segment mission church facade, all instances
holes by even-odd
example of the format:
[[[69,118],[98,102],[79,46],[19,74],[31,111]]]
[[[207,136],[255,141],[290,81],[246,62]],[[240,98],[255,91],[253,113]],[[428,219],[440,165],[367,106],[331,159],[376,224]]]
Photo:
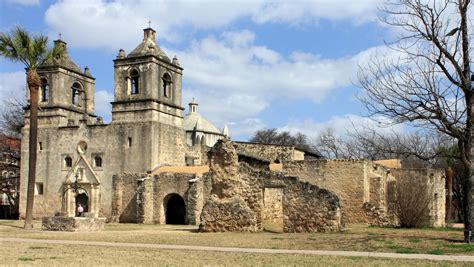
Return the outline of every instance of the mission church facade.
[[[62,59],[39,67],[37,71],[41,78],[40,99],[38,121],[38,146],[34,212],[36,217],[50,215],[59,211],[69,216],[74,216],[78,204],[85,206],[87,212],[103,216],[110,215],[112,184],[112,175],[119,173],[137,173],[150,171],[164,165],[190,165],[199,164],[201,159],[200,146],[213,146],[216,141],[230,135],[226,125],[221,132],[197,112],[198,103],[193,100],[189,105],[189,114],[185,115],[182,103],[182,80],[183,70],[176,57],[171,60],[157,44],[155,37],[156,31],[148,27],[144,32],[143,41],[127,55],[122,48],[114,62],[114,99],[112,103],[112,122],[106,125],[94,112],[94,78],[87,67],[83,70],[76,65],[68,55],[65,42],[57,39],[54,45],[63,47],[66,54]],[[21,207],[26,207],[26,192],[28,169],[28,160],[21,160]],[[23,131],[22,152],[22,159],[28,159],[29,118],[27,114]],[[25,208],[20,208],[22,217]]]

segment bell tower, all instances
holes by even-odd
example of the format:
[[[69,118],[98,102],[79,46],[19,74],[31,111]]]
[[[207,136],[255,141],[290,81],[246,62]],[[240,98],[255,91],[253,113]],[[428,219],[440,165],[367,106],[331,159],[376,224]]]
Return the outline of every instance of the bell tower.
[[[37,71],[41,79],[41,83],[39,93],[39,118],[38,122],[40,125],[49,124],[60,126],[65,126],[72,121],[86,120],[94,116],[94,95],[95,79],[91,74],[88,67],[83,70],[69,57],[66,44],[67,43],[60,39],[54,41],[54,45],[63,49],[64,54],[61,59],[48,62],[38,67]]]
[[[185,132],[183,126],[182,87],[182,69],[176,57],[171,60],[160,47],[156,40],[156,31],[149,27],[143,30],[143,41],[127,55],[121,48],[114,62],[114,102],[112,102],[112,126],[118,129],[123,139],[133,155],[140,155],[140,161],[146,162],[150,169],[163,163],[176,164],[184,164],[185,158]],[[134,156],[132,160],[138,157]]]
[[[156,41],[156,31],[149,27],[144,30],[143,41],[125,57],[125,50],[120,50],[117,57],[114,61],[114,101],[112,104],[112,121],[115,122],[126,120],[130,120],[132,116],[136,120],[152,120],[156,117],[156,113],[164,113],[176,117],[183,118],[182,95],[182,70],[176,57],[171,60],[158,45]]]

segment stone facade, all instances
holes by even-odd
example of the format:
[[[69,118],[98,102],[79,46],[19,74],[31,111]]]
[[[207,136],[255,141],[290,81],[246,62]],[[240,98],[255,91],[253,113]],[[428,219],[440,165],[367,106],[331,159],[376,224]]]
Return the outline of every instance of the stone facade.
[[[95,213],[99,216],[111,216],[113,175],[126,172],[133,173],[143,173],[164,165],[185,165],[187,149],[198,156],[197,164],[201,164],[201,154],[207,152],[205,148],[193,149],[186,144],[186,133],[183,126],[182,87],[182,68],[176,58],[171,61],[156,43],[154,30],[148,27],[144,32],[144,39],[128,56],[122,49],[114,61],[114,102],[112,102],[112,123],[106,124],[94,114],[94,80],[88,68],[82,70],[66,55],[64,59],[38,67],[41,80],[38,127],[38,145],[36,191],[34,213],[34,217],[50,216],[59,211],[74,215],[76,205],[80,202],[86,207],[86,211]],[[28,165],[28,152],[29,116],[26,114],[21,153],[23,160],[21,164],[21,192],[20,207],[26,207],[26,185]],[[66,43],[58,39],[54,45],[66,48]],[[77,147],[79,143],[84,144],[84,151],[78,152]],[[21,217],[26,209],[21,208]]]

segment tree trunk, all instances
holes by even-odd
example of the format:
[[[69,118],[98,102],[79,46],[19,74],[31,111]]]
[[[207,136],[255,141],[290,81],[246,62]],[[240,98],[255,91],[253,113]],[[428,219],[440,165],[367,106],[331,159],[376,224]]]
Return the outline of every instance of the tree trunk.
[[[27,82],[30,95],[30,111],[29,128],[29,151],[28,174],[27,194],[26,213],[24,228],[29,229],[33,228],[33,211],[34,201],[35,187],[36,169],[37,147],[37,136],[38,108],[39,94],[38,94],[40,83],[40,78],[35,70],[28,70],[27,75]]]
[[[445,213],[446,211],[445,217],[445,221],[449,223],[453,222],[452,215],[452,201],[453,175],[453,171],[451,167],[446,168],[446,190],[447,188],[446,195],[446,206]]]

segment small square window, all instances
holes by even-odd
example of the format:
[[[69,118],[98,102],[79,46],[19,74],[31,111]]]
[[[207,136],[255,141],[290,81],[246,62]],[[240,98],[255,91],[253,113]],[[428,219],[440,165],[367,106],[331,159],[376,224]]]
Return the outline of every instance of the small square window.
[[[66,156],[64,159],[64,165],[67,169],[68,168],[72,167],[72,158],[70,156]]]
[[[35,195],[43,195],[43,183],[36,183],[35,186]]]
[[[97,167],[101,168],[102,166],[102,157],[98,155],[94,157],[94,166]]]

